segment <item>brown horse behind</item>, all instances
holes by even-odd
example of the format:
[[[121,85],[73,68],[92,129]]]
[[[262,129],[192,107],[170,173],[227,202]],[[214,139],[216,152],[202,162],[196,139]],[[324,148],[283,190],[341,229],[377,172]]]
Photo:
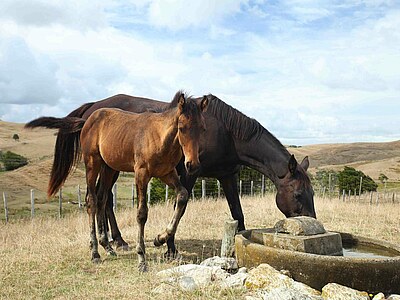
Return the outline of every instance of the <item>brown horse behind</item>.
[[[109,255],[116,255],[108,240],[105,222],[105,209],[108,193],[112,186],[114,177],[120,171],[135,172],[138,202],[137,221],[139,227],[137,251],[140,271],[146,270],[144,235],[144,228],[147,220],[148,210],[146,199],[146,191],[149,180],[153,177],[158,177],[177,192],[177,200],[173,216],[165,231],[156,237],[155,244],[161,245],[174,235],[187,204],[188,192],[181,184],[175,168],[184,154],[187,173],[195,173],[199,167],[199,140],[201,132],[205,129],[202,112],[206,110],[208,101],[206,96],[198,105],[195,101],[186,98],[182,93],[178,92],[168,108],[159,113],[147,112],[140,114],[132,113],[116,109],[100,109],[95,112],[86,120],[72,117],[60,118],[43,117],[32,121],[25,126],[29,128],[41,126],[52,128],[62,128],[70,132],[80,132],[80,145],[86,169],[86,178],[88,190],[87,199],[87,209],[89,217],[91,239],[90,244],[93,262],[97,262],[101,259],[98,250],[98,241],[104,248]],[[97,241],[95,219],[97,219],[97,226],[99,237]],[[99,188],[96,192],[96,180]]]

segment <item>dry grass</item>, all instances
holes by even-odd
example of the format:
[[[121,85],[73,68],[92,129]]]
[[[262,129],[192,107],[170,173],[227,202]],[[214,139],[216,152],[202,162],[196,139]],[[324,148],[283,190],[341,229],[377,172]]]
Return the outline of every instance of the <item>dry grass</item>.
[[[14,221],[6,225],[1,224],[0,268],[0,297],[18,299],[77,299],[87,298],[94,299],[111,298],[152,299],[156,298],[167,299],[166,295],[156,295],[151,292],[159,283],[155,275],[157,271],[170,267],[175,263],[165,262],[161,258],[165,248],[158,249],[152,246],[153,237],[163,229],[172,215],[172,206],[159,205],[150,207],[146,231],[147,248],[150,272],[140,275],[136,268],[137,260],[134,252],[122,253],[115,259],[107,258],[102,250],[104,262],[99,265],[93,265],[90,261],[88,242],[89,232],[86,213],[73,213],[60,220],[49,217],[42,217],[29,221]],[[319,218],[329,230],[344,231],[384,240],[394,243],[400,243],[400,204],[383,204],[375,205],[352,203],[344,203],[336,199],[324,200],[316,198],[316,207]],[[219,253],[224,221],[230,216],[226,201],[222,199],[216,201],[212,200],[191,202],[178,230],[177,244],[185,262],[196,262]],[[283,216],[276,207],[272,195],[264,198],[244,198],[242,202],[248,228],[270,227]],[[173,295],[173,299],[237,299],[242,297],[244,292],[240,290],[222,290],[215,288],[210,288],[195,292],[178,292]],[[117,216],[123,235],[131,245],[135,245],[137,227],[133,209],[118,210]]]

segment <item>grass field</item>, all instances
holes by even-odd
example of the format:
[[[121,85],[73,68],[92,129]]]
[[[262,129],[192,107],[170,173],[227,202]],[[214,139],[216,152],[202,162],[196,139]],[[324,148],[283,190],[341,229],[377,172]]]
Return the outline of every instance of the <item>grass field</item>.
[[[8,224],[1,223],[0,268],[0,298],[5,299],[88,299],[120,298],[141,299],[240,299],[245,295],[243,290],[223,290],[213,287],[194,292],[178,292],[170,297],[163,295],[156,295],[151,291],[160,283],[155,275],[160,270],[169,268],[178,262],[163,262],[162,255],[166,247],[156,248],[152,245],[152,240],[166,225],[172,215],[172,205],[161,204],[150,207],[148,221],[146,227],[146,241],[149,272],[140,275],[137,270],[137,258],[134,252],[119,253],[117,258],[107,258],[102,248],[100,253],[105,261],[97,266],[90,263],[88,220],[85,212],[76,212],[67,215],[60,220],[56,218],[43,215],[32,220],[13,220]],[[383,203],[378,205],[365,203],[343,202],[336,199],[326,199],[316,198],[316,207],[319,220],[323,222],[327,230],[343,231],[384,240],[394,243],[400,244],[400,204]],[[225,199],[210,199],[202,201],[191,201],[180,225],[177,234],[177,245],[184,262],[198,262],[208,257],[219,254],[224,222],[230,215]],[[247,228],[258,228],[271,226],[284,216],[276,208],[272,194],[264,198],[246,197],[242,199]],[[135,219],[135,209],[127,208],[118,210],[117,216],[123,236],[133,246],[135,245],[137,227]]]

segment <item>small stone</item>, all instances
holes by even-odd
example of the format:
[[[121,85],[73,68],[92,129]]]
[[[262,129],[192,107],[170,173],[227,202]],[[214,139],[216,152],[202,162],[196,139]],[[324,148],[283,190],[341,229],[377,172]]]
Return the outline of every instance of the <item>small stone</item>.
[[[322,300],[324,299],[320,296],[316,295],[312,295],[304,293],[299,293],[299,291],[291,289],[287,289],[283,287],[279,287],[281,288],[275,288],[269,291],[261,290],[257,293],[262,296],[262,299],[275,300]]]
[[[234,258],[228,257],[223,257],[215,256],[210,258],[209,258],[200,263],[200,265],[212,267],[218,267],[222,269],[226,270],[230,272],[238,269],[238,265],[236,260]]]
[[[372,299],[373,300],[384,300],[386,299],[384,294],[383,293],[379,293],[375,295]]]
[[[347,287],[334,283],[329,283],[322,288],[322,295],[323,299],[328,300],[340,300],[344,299],[349,300],[369,300],[370,298],[367,292],[363,292]]]
[[[239,268],[237,273],[247,273],[248,271],[246,267],[243,267]]]
[[[400,300],[400,295],[396,294],[394,294],[390,295],[387,299],[388,300]]]
[[[203,287],[208,285],[212,282],[222,280],[229,276],[230,274],[218,267],[214,267],[204,266],[193,264],[187,264],[161,271],[156,274],[162,281],[167,282],[177,282],[183,276],[192,277],[194,281],[198,287]]]
[[[238,272],[238,273],[229,276],[220,282],[220,286],[223,288],[233,288],[244,287],[244,284],[248,276],[248,273]]]
[[[274,227],[276,233],[285,233],[297,236],[299,235],[303,235],[307,236],[311,235],[322,234],[326,232],[321,222],[314,218],[310,217],[300,216],[302,217],[293,217],[284,219],[277,222]]]

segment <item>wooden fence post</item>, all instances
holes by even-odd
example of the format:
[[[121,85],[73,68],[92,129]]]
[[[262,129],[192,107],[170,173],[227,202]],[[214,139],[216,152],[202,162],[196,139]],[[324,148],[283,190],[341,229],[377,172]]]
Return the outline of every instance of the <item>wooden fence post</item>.
[[[202,199],[204,200],[206,196],[206,181],[204,180],[202,180]]]
[[[230,220],[225,221],[224,230],[224,235],[222,240],[221,251],[221,257],[232,257],[234,252],[235,244],[235,236],[237,229],[238,225],[238,221],[230,219]]]
[[[265,175],[262,175],[261,190],[261,197],[264,197],[265,183]]]
[[[240,180],[239,183],[239,195],[241,199],[242,196],[242,180]]]
[[[7,225],[8,221],[8,210],[7,199],[6,194],[7,193],[3,192],[4,209],[5,215],[5,222]]]
[[[113,210],[116,211],[117,203],[117,184],[115,183],[112,190],[113,196]]]
[[[254,188],[254,181],[251,181],[251,185],[250,190],[251,188],[251,196],[253,196]]]
[[[372,204],[373,194],[372,190],[371,192],[370,190],[370,206]]]
[[[151,184],[152,180],[150,180],[148,184],[147,190],[147,194],[148,198],[147,200],[149,206],[150,205],[151,197]]]
[[[343,199],[343,203],[345,200],[345,189],[343,189],[343,193],[342,197]]]
[[[217,190],[218,188],[217,195],[219,199],[220,197],[220,189],[221,189],[219,180],[217,180]]]
[[[32,220],[34,217],[34,213],[35,215],[34,211],[35,207],[34,209],[34,189],[31,189],[30,192],[31,208],[31,216]]]
[[[78,205],[79,209],[82,209],[81,194],[80,185],[78,185],[77,190],[78,201]]]
[[[166,185],[165,190],[165,202],[168,203],[168,185]]]
[[[135,178],[134,181],[132,184],[132,208],[136,207],[135,206]]]
[[[361,175],[360,179],[359,192],[359,201],[361,201],[361,197],[362,187],[363,178]]]
[[[63,217],[62,216],[62,188],[60,188],[59,191],[59,218]]]

